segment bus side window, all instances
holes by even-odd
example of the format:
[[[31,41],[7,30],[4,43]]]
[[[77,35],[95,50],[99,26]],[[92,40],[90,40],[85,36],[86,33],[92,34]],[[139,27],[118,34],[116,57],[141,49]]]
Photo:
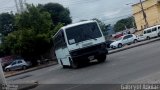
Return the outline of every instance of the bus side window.
[[[147,29],[147,33],[151,33],[152,32],[150,28],[148,31]]]
[[[55,49],[56,50],[60,48],[61,48],[62,44],[61,45],[62,40],[61,42],[62,38],[61,40],[62,35],[61,34],[61,30],[55,37],[54,43]]]
[[[63,42],[65,42],[65,38],[63,30],[62,32],[62,38]]]
[[[67,46],[65,39],[64,32],[62,30],[61,35],[61,40],[62,48],[66,48]]]
[[[54,47],[56,51],[58,49],[57,44],[58,44],[57,41],[57,37],[56,35],[54,42]]]

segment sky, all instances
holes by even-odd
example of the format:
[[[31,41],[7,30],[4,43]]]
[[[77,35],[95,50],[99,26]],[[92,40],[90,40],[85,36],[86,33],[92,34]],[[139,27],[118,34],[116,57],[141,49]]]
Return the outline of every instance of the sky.
[[[132,10],[131,5],[139,2],[139,0],[26,0],[26,2],[30,4],[32,3],[36,5],[39,3],[41,4],[45,4],[50,2],[55,3],[59,3],[63,5],[64,7],[69,8],[73,22],[77,22],[81,20],[87,20],[95,18],[97,18],[106,23],[107,24],[112,24],[116,23],[117,20],[128,17],[132,15]],[[16,7],[14,1],[15,0],[0,0],[0,13],[5,12],[9,12],[11,11],[16,12]],[[128,4],[130,5],[125,5]]]

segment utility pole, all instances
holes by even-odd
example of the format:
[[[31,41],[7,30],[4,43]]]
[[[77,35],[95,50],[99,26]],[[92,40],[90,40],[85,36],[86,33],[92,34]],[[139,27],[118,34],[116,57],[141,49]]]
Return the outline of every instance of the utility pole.
[[[20,13],[20,12],[17,0],[15,0],[15,2],[16,8],[18,13]]]
[[[15,2],[16,8],[18,13],[20,13],[24,12],[25,8],[24,5],[26,2],[26,0],[15,0]]]
[[[146,27],[144,28],[148,28],[149,26],[147,19],[146,13],[145,12],[143,6],[142,0],[140,0],[140,3],[143,15],[145,21],[145,25]]]
[[[20,12],[22,13],[24,10],[24,5],[22,4],[24,4],[23,1],[24,0],[19,0]]]

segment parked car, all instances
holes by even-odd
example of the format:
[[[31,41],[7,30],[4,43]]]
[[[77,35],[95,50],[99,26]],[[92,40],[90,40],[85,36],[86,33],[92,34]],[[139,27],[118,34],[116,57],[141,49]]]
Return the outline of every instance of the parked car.
[[[118,48],[120,48],[127,44],[136,43],[138,41],[137,38],[134,34],[127,34],[129,35],[125,35],[121,37],[116,41],[112,43],[111,43],[110,47],[113,49]]]
[[[146,29],[143,31],[143,35],[145,39],[148,39],[160,36],[160,25],[157,25]]]
[[[5,67],[11,64],[14,60],[15,56],[6,56],[1,58],[1,62],[3,70],[5,70]]]
[[[107,48],[110,48],[110,44],[114,42],[115,41],[107,40],[106,42]]]
[[[24,61],[26,60],[20,59],[18,60],[13,61],[10,65],[9,65],[5,67],[5,71],[9,71],[23,69],[24,70],[28,68],[30,65],[31,67],[31,63]]]
[[[139,42],[142,41],[146,40],[145,35],[144,37],[142,33],[141,35],[139,35],[138,34],[137,39]]]

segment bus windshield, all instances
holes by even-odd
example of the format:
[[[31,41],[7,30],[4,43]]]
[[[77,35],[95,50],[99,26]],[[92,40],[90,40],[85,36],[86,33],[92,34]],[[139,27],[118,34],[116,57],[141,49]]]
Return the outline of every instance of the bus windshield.
[[[66,29],[66,33],[68,41],[68,42],[70,45],[73,44],[81,42],[87,40],[98,38],[102,36],[102,35],[97,24],[98,23],[93,23],[95,22],[92,23],[84,24],[73,27]]]

